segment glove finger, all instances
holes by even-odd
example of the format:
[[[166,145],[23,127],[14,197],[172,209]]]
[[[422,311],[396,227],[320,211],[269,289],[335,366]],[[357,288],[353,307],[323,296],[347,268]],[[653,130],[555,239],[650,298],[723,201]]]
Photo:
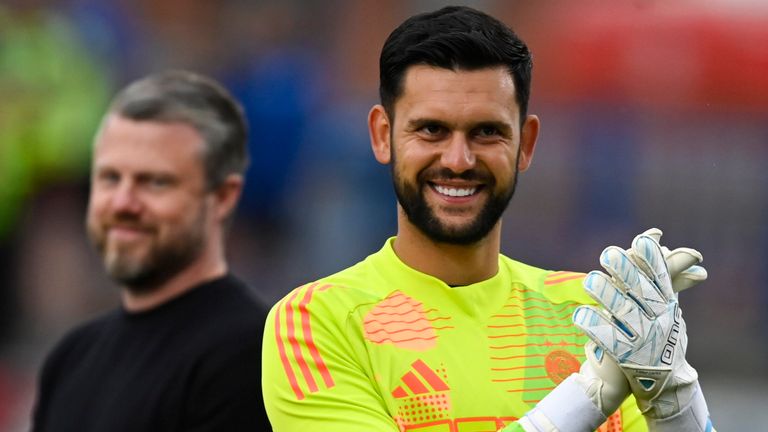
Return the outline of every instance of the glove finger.
[[[661,249],[660,245],[651,237],[640,235],[633,240],[632,247],[633,257],[638,266],[643,269],[645,274],[649,280],[651,280],[665,300],[675,299],[668,268]]]
[[[688,248],[678,248],[663,254],[668,268],[669,273],[672,278],[676,275],[694,265],[700,264],[703,260],[701,253],[694,249]]]
[[[642,258],[634,258],[637,252],[632,249],[626,252],[622,249],[614,246],[610,246],[604,250],[600,257],[601,265],[611,276],[615,285],[625,292],[639,307],[650,318],[665,312],[667,300],[639,267],[637,262]],[[632,253],[632,259],[628,253]]]
[[[626,251],[616,246],[609,246],[603,250],[600,256],[600,264],[614,280],[619,288],[623,291],[629,291],[633,285],[637,285],[639,282],[640,274],[634,262],[629,257]]]
[[[615,316],[622,316],[626,314],[628,308],[637,307],[634,301],[629,301],[624,293],[618,288],[614,284],[611,278],[607,275],[598,271],[592,271],[583,279],[583,286],[587,294],[603,307],[607,312]]]
[[[694,286],[706,280],[707,276],[706,269],[698,265],[703,261],[703,257],[701,253],[695,249],[682,247],[674,250],[670,250],[665,246],[661,246],[662,253],[667,264],[670,277],[672,281],[672,288],[675,294]],[[658,243],[661,237],[661,231],[656,228],[651,228],[642,234],[653,238]]]
[[[654,227],[647,230],[641,234],[652,238],[658,243],[660,243],[660,240],[663,234],[663,232],[659,229]]]
[[[602,346],[598,345],[591,339],[584,345],[585,356],[589,361],[585,362],[582,367],[590,361],[594,363],[601,364],[604,357],[605,350]]]
[[[632,334],[626,325],[613,317],[607,316],[595,307],[587,305],[583,305],[576,308],[573,314],[573,322],[578,327],[595,343],[616,359],[625,354],[632,345],[631,340],[636,338],[636,333]]]
[[[703,266],[694,265],[676,275],[672,279],[672,286],[674,291],[678,293],[702,282],[707,279],[708,275],[706,270]]]

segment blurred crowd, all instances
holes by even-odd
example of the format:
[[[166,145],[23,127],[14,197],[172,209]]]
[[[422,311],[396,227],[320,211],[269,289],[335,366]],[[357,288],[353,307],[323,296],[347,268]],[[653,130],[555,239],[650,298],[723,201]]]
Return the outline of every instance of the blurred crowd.
[[[221,80],[244,105],[250,126],[251,162],[244,196],[228,245],[233,266],[269,303],[310,279],[342,269],[378,249],[395,230],[394,197],[386,167],[379,166],[370,154],[366,124],[368,109],[377,102],[378,53],[389,31],[407,15],[441,6],[444,1],[267,0],[4,0],[0,5],[0,430],[25,430],[41,357],[68,327],[115,304],[117,295],[86,243],[83,220],[88,188],[89,145],[109,98],[118,87],[149,72],[171,68],[193,69]],[[764,406],[768,399],[768,140],[768,6],[762,2],[741,0],[663,2],[648,0],[617,2],[515,1],[463,1],[501,17],[527,41],[535,56],[531,110],[543,119],[542,135],[532,169],[523,175],[505,219],[503,249],[508,256],[545,268],[587,271],[596,267],[598,253],[608,244],[628,245],[633,235],[655,225],[665,231],[664,241],[671,246],[689,245],[702,251],[711,279],[681,297],[690,330],[690,354],[703,376],[702,384],[750,382]],[[714,419],[739,410],[718,409],[716,395],[710,403]]]

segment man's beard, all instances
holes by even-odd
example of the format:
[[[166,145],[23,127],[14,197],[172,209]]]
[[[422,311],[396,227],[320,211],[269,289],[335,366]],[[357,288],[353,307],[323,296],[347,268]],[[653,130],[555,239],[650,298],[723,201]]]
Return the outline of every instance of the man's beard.
[[[496,190],[496,180],[490,173],[474,170],[469,170],[459,174],[454,173],[447,168],[439,169],[425,169],[418,174],[416,184],[410,183],[401,178],[397,171],[395,153],[391,150],[391,170],[395,193],[401,206],[410,222],[432,240],[439,243],[458,245],[469,245],[477,243],[486,237],[500,219],[515,192],[518,174],[516,169],[510,182],[501,190]],[[430,187],[426,181],[444,180],[461,179],[467,181],[481,181],[489,192],[489,196],[483,207],[474,219],[464,226],[456,227],[447,226],[436,215],[424,196],[424,189]]]
[[[165,282],[170,279],[188,266],[199,257],[206,243],[205,233],[205,212],[201,206],[195,219],[188,226],[180,227],[169,233],[168,237],[162,240],[157,237],[158,232],[153,230],[154,237],[143,255],[136,256],[129,251],[121,250],[120,245],[108,246],[108,233],[104,228],[88,225],[88,232],[90,240],[101,257],[108,275],[121,286],[135,293],[148,293],[156,290]],[[115,223],[132,224],[138,224],[132,216],[117,216]]]

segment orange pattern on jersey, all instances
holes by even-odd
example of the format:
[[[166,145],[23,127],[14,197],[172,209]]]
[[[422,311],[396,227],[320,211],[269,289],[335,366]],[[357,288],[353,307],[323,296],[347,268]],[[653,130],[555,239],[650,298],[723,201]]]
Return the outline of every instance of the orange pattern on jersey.
[[[443,367],[436,369],[431,368],[427,363],[420,359],[413,362],[401,378],[401,383],[391,393],[398,405],[397,413],[393,416],[401,430],[416,430],[430,424],[450,422],[451,403],[449,386],[447,382],[447,372]]]
[[[563,271],[559,271],[548,274],[544,280],[544,286],[552,285],[571,280],[583,278],[587,275],[583,273]]]
[[[598,428],[596,432],[623,432],[623,426],[621,414],[620,410],[618,410],[608,418],[605,423],[604,423]]]
[[[428,311],[424,310],[423,304],[399,291],[396,291],[380,302],[366,314],[363,323],[366,339],[377,344],[385,344],[390,343],[399,348],[421,351],[430,349],[435,346],[437,338],[437,330],[454,328],[450,326],[434,327],[433,322],[441,320],[449,320],[449,317],[438,317],[430,318],[427,313],[434,312],[434,309]]]
[[[513,394],[519,394],[522,401],[533,406],[575,369],[577,371],[583,357],[584,335],[576,330],[572,323],[571,316],[577,303],[553,304],[540,293],[520,287],[513,287],[507,300],[498,313],[493,315],[488,324],[488,344],[491,354],[491,372],[492,382],[498,383],[503,391]],[[560,272],[550,279],[553,284],[564,278],[569,278],[576,273]]]
[[[407,424],[401,419],[396,419],[399,430],[404,432],[411,431],[440,432],[494,432],[503,428],[512,422],[518,420],[516,417],[471,417],[451,419],[441,419],[437,414],[427,414],[421,413],[420,417],[424,422],[413,424]]]
[[[545,359],[545,367],[547,374],[554,384],[558,385],[574,372],[578,372],[580,367],[580,362],[571,354],[566,351],[560,350],[555,350],[548,354]]]
[[[398,398],[402,398],[409,395],[406,389],[410,391],[410,394],[424,394],[448,391],[449,388],[444,379],[439,376],[437,372],[432,369],[422,360],[417,360],[411,364],[411,369],[402,376],[401,379],[405,387],[401,386],[396,387],[392,392],[393,397]]]
[[[310,323],[310,316],[307,307],[315,291],[322,291],[328,289],[331,285],[321,285],[314,283],[297,289],[277,305],[274,322],[276,342],[281,361],[290,385],[298,400],[304,399],[305,395],[301,385],[305,384],[310,393],[317,392],[319,388],[312,371],[315,370],[320,376],[326,388],[332,388],[335,384],[325,363],[314,341]],[[299,376],[294,369],[293,362],[298,366],[303,382],[299,383]],[[299,295],[305,287],[303,296],[297,301]],[[306,358],[305,351],[309,353],[310,359]],[[287,339],[289,347],[284,344]],[[283,324],[283,313],[285,324]]]

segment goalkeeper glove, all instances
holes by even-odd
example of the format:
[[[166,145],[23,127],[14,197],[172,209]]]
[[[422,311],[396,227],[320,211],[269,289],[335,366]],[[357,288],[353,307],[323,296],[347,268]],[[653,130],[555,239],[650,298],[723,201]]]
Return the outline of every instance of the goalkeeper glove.
[[[622,372],[613,360],[603,361],[603,350],[593,342],[588,342],[585,347],[586,360],[581,368],[580,374],[587,379],[587,393],[602,412],[607,415],[613,412],[623,401],[629,393],[629,388]],[[706,269],[698,265],[702,260],[702,256],[698,251],[688,248],[679,248],[671,251],[666,247],[660,247],[671,277],[673,291],[678,292],[691,287],[707,279]],[[649,236],[658,243],[662,234],[661,229],[651,228],[640,235]],[[631,248],[626,252],[634,261],[642,262],[640,255],[635,249]]]
[[[607,273],[592,271],[584,280],[585,289],[605,310],[590,306],[580,306],[574,313],[574,323],[586,333],[594,343],[586,347],[592,351],[587,362],[609,369],[605,364],[614,362],[604,357],[605,352],[616,362],[625,376],[642,412],[651,426],[671,430],[683,427],[687,430],[703,431],[711,427],[705,402],[698,385],[696,371],[686,361],[687,334],[675,291],[686,288],[706,278],[706,272],[697,265],[702,256],[692,249],[681,249],[666,251],[659,245],[660,231],[652,230],[636,237],[628,251],[613,246],[605,249],[599,261]],[[670,276],[672,270],[680,273]]]
[[[579,372],[571,375],[534,408],[523,417],[516,426],[526,431],[574,431],[593,430],[615,411],[631,392],[626,377],[615,361],[602,355],[602,351],[591,341],[585,346],[587,360],[583,363]],[[663,246],[663,254],[669,268],[674,292],[684,290],[706,279],[707,275],[705,269],[697,265],[701,260],[701,255],[693,249],[681,248],[671,251]],[[654,228],[642,233],[658,241],[662,234],[660,230]],[[631,248],[628,253],[635,254]]]

